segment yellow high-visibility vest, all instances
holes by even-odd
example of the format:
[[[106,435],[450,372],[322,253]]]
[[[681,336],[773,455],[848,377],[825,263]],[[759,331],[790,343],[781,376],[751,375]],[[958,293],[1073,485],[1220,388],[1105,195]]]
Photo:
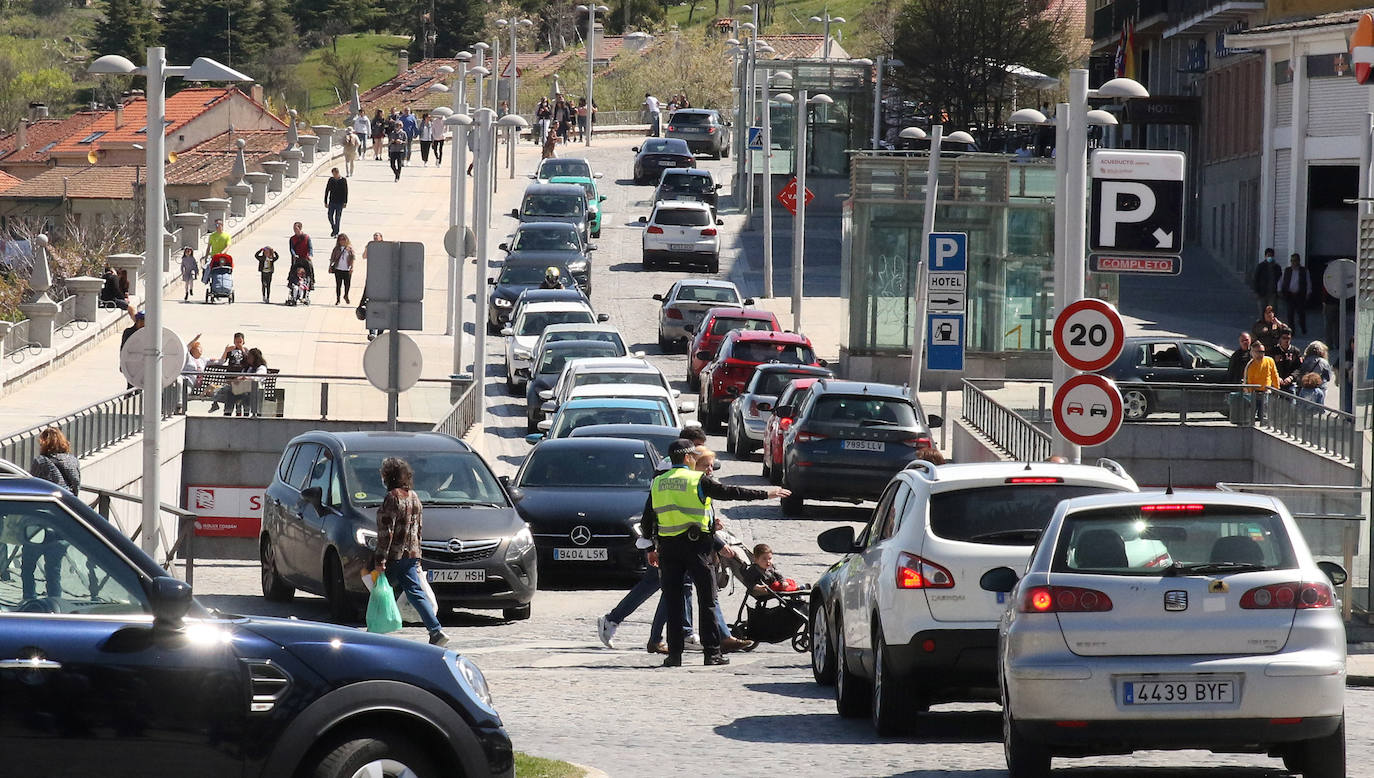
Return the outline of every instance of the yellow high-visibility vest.
[[[711,498],[699,498],[699,485],[704,473],[684,467],[675,467],[666,473],[655,478],[651,485],[652,504],[657,516],[659,537],[671,537],[683,534],[694,526],[704,534],[711,532]]]

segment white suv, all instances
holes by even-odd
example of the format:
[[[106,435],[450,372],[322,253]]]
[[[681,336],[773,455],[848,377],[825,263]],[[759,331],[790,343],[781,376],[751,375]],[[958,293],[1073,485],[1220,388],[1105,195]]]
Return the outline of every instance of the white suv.
[[[710,205],[701,202],[679,201],[663,201],[655,204],[649,217],[640,217],[640,222],[645,225],[642,238],[642,260],[644,269],[651,269],[672,262],[701,265],[710,273],[718,273],[720,248],[717,226],[722,225],[724,220],[714,218]]]
[[[869,522],[857,537],[849,525],[822,532],[817,541],[824,550],[848,555],[825,573],[812,589],[810,645],[814,678],[823,685],[834,684],[838,713],[848,718],[869,714],[879,735],[897,734],[913,723],[914,714],[940,702],[998,700],[996,653],[999,621],[1006,607],[1006,596],[981,589],[980,577],[998,567],[1024,569],[1034,545],[1062,499],[1103,493],[1138,491],[1135,483],[1117,463],[1103,459],[1097,466],[1015,462],[934,465],[918,459],[892,479],[882,494]]]
[[[532,368],[532,357],[534,346],[548,326],[560,324],[592,324],[605,320],[593,313],[588,303],[577,301],[562,302],[537,302],[522,306],[510,326],[500,330],[506,341],[506,379],[507,389],[513,392],[519,387],[523,387],[527,378],[517,372],[520,368]]]

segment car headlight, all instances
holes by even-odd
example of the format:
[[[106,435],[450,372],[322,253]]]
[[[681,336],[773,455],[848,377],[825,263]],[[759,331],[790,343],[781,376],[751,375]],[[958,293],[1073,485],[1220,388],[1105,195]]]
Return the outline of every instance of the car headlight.
[[[366,547],[374,551],[377,546],[377,535],[376,530],[360,527],[355,530],[355,540],[358,544]]]
[[[529,526],[525,525],[522,529],[517,532],[511,539],[508,545],[505,557],[507,562],[516,561],[533,547],[534,543]]]
[[[493,297],[492,302],[498,308],[509,308],[513,307],[513,301],[511,300],[499,297]]]
[[[575,261],[567,263],[567,267],[570,272],[577,273],[587,272],[589,265],[588,261],[583,260],[581,261]]]
[[[531,352],[527,349],[517,347],[513,349],[513,357],[517,359],[531,359]]]
[[[445,664],[449,667],[455,678],[464,689],[489,712],[494,716],[499,717],[493,706],[492,698],[489,687],[482,672],[471,660],[452,651],[445,651]]]

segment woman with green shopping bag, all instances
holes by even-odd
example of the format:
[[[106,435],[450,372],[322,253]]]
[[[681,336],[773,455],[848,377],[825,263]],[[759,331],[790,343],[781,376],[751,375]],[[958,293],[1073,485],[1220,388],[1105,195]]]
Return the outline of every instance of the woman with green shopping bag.
[[[405,592],[429,632],[429,642],[434,645],[445,646],[449,639],[442,629],[436,613],[436,604],[429,599],[420,565],[423,509],[420,499],[412,490],[413,470],[402,458],[389,457],[383,461],[380,472],[387,494],[377,513],[377,544],[374,568],[383,572],[392,589]]]

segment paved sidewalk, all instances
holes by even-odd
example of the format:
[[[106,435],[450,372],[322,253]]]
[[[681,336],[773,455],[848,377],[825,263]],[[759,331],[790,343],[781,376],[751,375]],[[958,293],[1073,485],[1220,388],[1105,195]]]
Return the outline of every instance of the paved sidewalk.
[[[164,308],[164,326],[178,333],[185,342],[200,333],[206,357],[217,358],[237,330],[245,333],[247,346],[262,348],[269,366],[287,373],[360,377],[367,334],[353,311],[361,297],[368,268],[360,260],[353,276],[352,305],[334,305],[333,277],[326,272],[332,245],[322,197],[328,166],[313,176],[301,194],[234,241],[228,250],[235,258],[236,303],[207,305],[199,281],[189,301],[183,300],[181,283],[169,287]],[[442,240],[448,226],[449,165],[422,167],[418,151],[395,183],[386,160],[360,159],[350,183],[350,202],[343,215],[342,228],[360,254],[373,232],[381,232],[389,240],[422,241],[426,246],[424,332],[410,333],[426,357],[422,375],[427,378],[448,378],[452,368],[452,339],[444,334],[448,272]],[[0,436],[64,415],[124,389],[126,385],[118,370],[119,337],[111,336],[46,376],[6,394],[0,404]],[[318,288],[312,295],[313,306],[286,307],[286,261],[274,276],[270,305],[262,303],[254,251],[269,243],[285,258],[292,223],[300,220],[313,239]],[[522,174],[536,164],[540,150],[531,144],[517,144],[517,169],[522,175],[511,181],[502,171],[493,208],[492,252],[509,230],[502,217],[529,182]],[[385,414],[385,396],[366,388],[355,393],[353,402],[365,404],[369,415]],[[467,304],[464,321],[473,321],[474,262],[465,264]],[[464,358],[472,358],[471,323]],[[602,143],[630,143],[630,139],[608,139]],[[500,349],[499,340],[487,350]],[[339,399],[331,395],[331,409]]]
[[[1347,685],[1359,687],[1374,687],[1374,645],[1368,644],[1357,644],[1349,646],[1351,652],[1347,658]]]

